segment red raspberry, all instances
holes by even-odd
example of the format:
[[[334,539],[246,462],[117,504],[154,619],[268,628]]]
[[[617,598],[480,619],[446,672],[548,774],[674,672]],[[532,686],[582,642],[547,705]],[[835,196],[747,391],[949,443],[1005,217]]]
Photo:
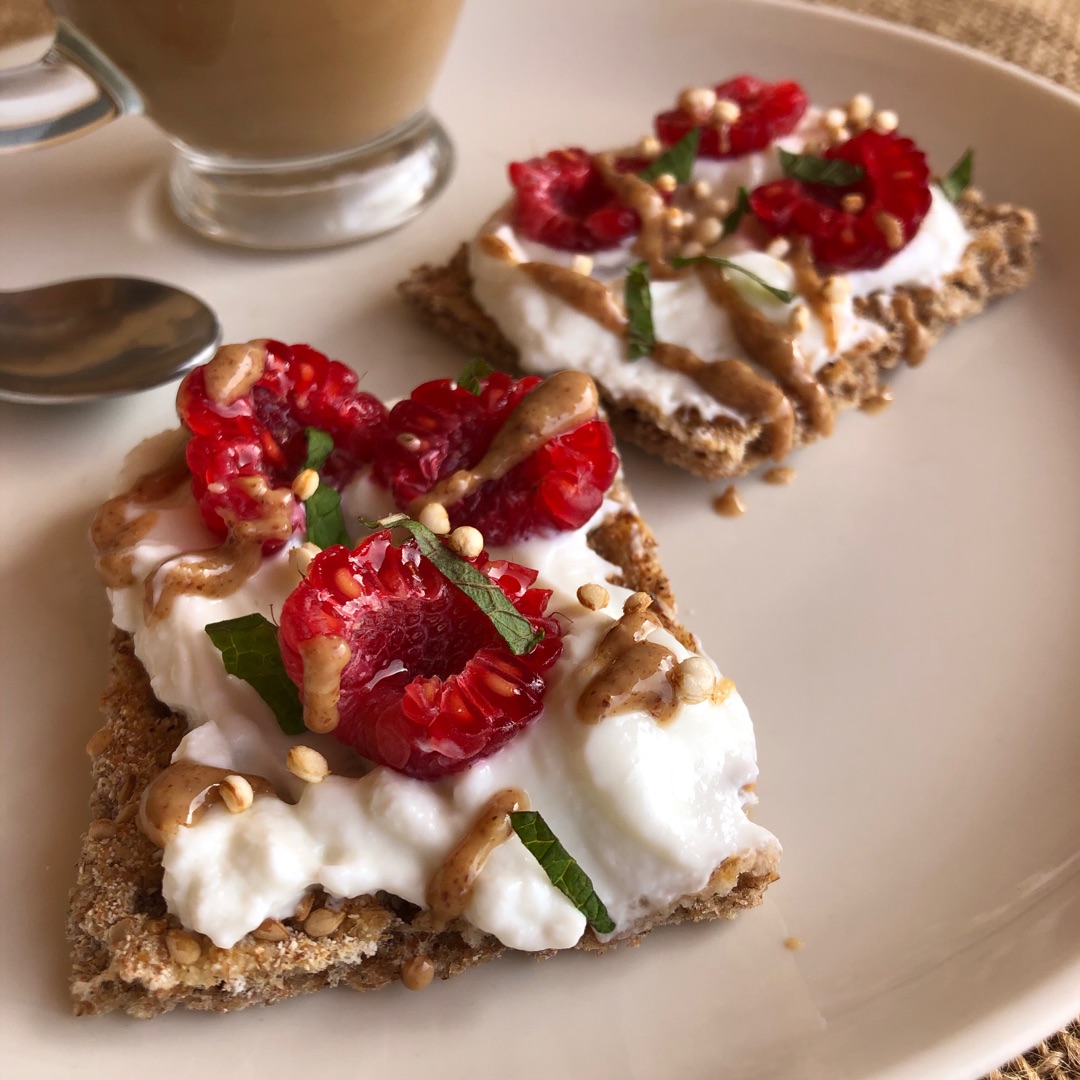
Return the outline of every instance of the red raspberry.
[[[672,145],[696,127],[702,129],[697,156],[711,158],[732,158],[765,148],[777,139],[793,132],[808,107],[807,97],[800,85],[792,80],[769,84],[749,75],[741,75],[715,86],[716,97],[734,102],[740,109],[739,119],[727,125],[711,119],[703,123],[688,111],[680,108],[660,113],[655,119],[655,131],[663,144]]]
[[[263,477],[271,487],[288,489],[307,458],[306,427],[318,427],[333,436],[334,449],[320,473],[323,480],[339,489],[354,476],[359,467],[371,459],[375,436],[385,419],[386,409],[373,395],[357,390],[358,376],[348,368],[305,345],[289,346],[276,341],[267,341],[264,373],[249,393],[225,405],[207,394],[203,367],[187,374],[178,391],[177,408],[182,422],[192,433],[186,452],[195,495],[204,521],[215,534],[226,537],[231,523],[257,521],[263,514],[261,504],[241,478]],[[305,519],[299,503],[293,511],[293,529],[302,527]],[[264,552],[281,547],[281,538],[264,542]]]
[[[550,590],[530,588],[537,576],[534,570],[509,562],[490,562],[485,552],[469,561],[495,583],[544,638],[527,655],[514,655],[476,604],[421,555],[413,539],[395,549],[388,529],[364,539],[353,552],[339,545],[325,550],[312,560],[306,577],[283,603],[278,639],[286,668],[292,680],[303,689],[302,643],[318,635],[339,637],[347,642],[351,656],[342,672],[338,725],[332,734],[366,758],[418,778],[431,778],[463,769],[473,760],[493,753],[541,713],[546,684],[543,674],[562,653],[561,630],[554,619],[543,617]]]
[[[517,380],[497,371],[484,378],[476,395],[446,379],[424,383],[392,408],[386,430],[376,452],[373,478],[391,491],[402,511],[447,475],[476,466],[515,407],[541,380],[534,375]],[[495,545],[581,527],[596,512],[619,467],[608,423],[595,418],[549,441],[500,479],[494,480],[448,509],[452,525],[469,524],[481,530],[488,544]]]
[[[851,185],[839,186],[814,184],[788,178],[768,183],[754,190],[749,196],[752,210],[770,235],[803,236],[810,240],[815,261],[824,268],[843,271],[878,268],[914,237],[931,204],[929,172],[924,153],[908,138],[867,130],[838,146],[825,150],[824,158],[844,160],[863,167],[864,177]],[[848,194],[860,196],[862,207],[854,211],[845,209],[841,203]],[[898,226],[903,236],[892,234]]]
[[[509,164],[509,178],[516,191],[514,210],[514,226],[529,238],[555,248],[578,252],[591,252],[613,247],[639,230],[640,221],[635,211],[623,205],[604,179],[590,155],[581,148],[551,151],[546,156]]]

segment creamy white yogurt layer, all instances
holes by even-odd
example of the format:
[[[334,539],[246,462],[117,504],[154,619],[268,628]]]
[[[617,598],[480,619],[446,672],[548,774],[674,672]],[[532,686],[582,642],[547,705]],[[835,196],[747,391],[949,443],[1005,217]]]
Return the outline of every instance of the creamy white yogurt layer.
[[[739,414],[715,400],[687,376],[665,369],[648,358],[627,362],[625,342],[479,244],[479,235],[498,235],[518,260],[544,262],[569,267],[574,255],[518,236],[511,222],[508,203],[485,225],[468,250],[474,297],[519,352],[522,369],[543,374],[569,367],[589,372],[614,399],[650,401],[669,415],[681,408],[693,408],[705,421]],[[814,372],[863,342],[880,340],[884,333],[878,325],[855,314],[853,300],[877,292],[888,293],[905,284],[936,288],[959,267],[970,238],[955,208],[935,185],[930,209],[913,241],[877,270],[849,273],[850,295],[832,307],[839,333],[836,348],[829,348],[824,325],[811,306],[807,327],[795,337]],[[687,347],[703,359],[747,358],[735,336],[727,312],[710,298],[695,274],[676,280],[651,283],[654,327],[658,341]],[[733,200],[740,186],[750,189],[781,175],[776,147],[732,160],[697,159],[693,178],[707,180],[716,196]],[[742,234],[724,240],[709,252],[747,267],[776,288],[794,292],[794,274],[789,264],[751,246]],[[622,307],[626,271],[635,260],[630,239],[618,248],[595,254],[592,276],[608,285],[616,304]],[[799,298],[784,304],[737,271],[725,271],[728,281],[775,323],[786,324]],[[820,112],[812,109],[797,132],[776,144],[794,153],[802,150],[819,122]]]
[[[230,814],[219,804],[168,842],[163,857],[165,900],[185,925],[227,948],[267,918],[288,917],[309,885],[321,884],[332,896],[345,897],[386,890],[423,906],[427,883],[493,793],[518,786],[589,875],[619,930],[705,886],[711,873],[726,857],[776,841],[744,815],[757,774],[753,733],[747,709],[735,692],[722,704],[685,705],[665,726],[641,711],[608,717],[594,726],[579,721],[574,706],[587,678],[583,669],[629,592],[610,585],[611,602],[604,611],[589,612],[575,600],[578,585],[603,581],[616,569],[588,549],[584,530],[490,551],[539,570],[538,585],[554,590],[549,610],[563,613],[567,628],[562,656],[550,673],[543,715],[500,751],[462,773],[435,781],[417,781],[381,767],[371,769],[329,736],[286,737],[251,687],[226,674],[204,628],[207,623],[257,610],[272,617],[297,580],[285,553],[274,556],[234,595],[221,599],[179,595],[168,617],[148,626],[143,617],[142,584],[110,592],[117,625],[134,633],[136,649],[161,700],[186,714],[191,729],[173,757],[266,776],[286,799],[262,796],[244,813]],[[584,931],[584,918],[553,885],[515,835],[484,864],[465,914],[472,923],[515,949],[571,948]],[[155,528],[134,552],[140,578],[169,557],[212,544],[186,488],[163,505]],[[303,784],[284,769],[285,754],[296,741],[316,747],[330,759],[335,775],[316,785]],[[347,517],[358,511],[371,518],[387,510],[385,494],[363,479],[344,494]],[[167,455],[169,439],[146,443],[133,454],[132,472],[149,471]],[[651,635],[683,658],[690,653],[663,630]]]

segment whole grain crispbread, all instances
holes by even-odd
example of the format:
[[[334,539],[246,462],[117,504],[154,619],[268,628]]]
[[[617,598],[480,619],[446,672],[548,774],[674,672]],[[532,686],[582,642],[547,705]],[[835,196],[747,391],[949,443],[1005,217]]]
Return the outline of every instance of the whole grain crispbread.
[[[186,930],[166,911],[161,891],[160,853],[138,828],[137,810],[143,790],[166,767],[186,728],[184,720],[157,701],[129,634],[116,631],[113,640],[111,676],[102,702],[106,725],[90,740],[94,786],[90,807],[95,819],[83,839],[77,882],[71,894],[68,933],[73,952],[72,993],[76,1014],[95,1014],[119,1009],[146,1019],[178,1007],[228,1011],[342,984],[361,991],[400,979],[403,965],[413,957],[428,957],[443,980],[503,953],[504,945],[461,920],[439,933],[426,928],[416,906],[389,894],[351,898],[324,911],[324,895],[310,892],[296,917],[265,927],[227,951]],[[599,952],[617,943],[636,945],[652,928],[669,923],[735,917],[742,909],[756,905],[777,874],[778,845],[737,854],[717,867],[707,887],[626,930],[616,942],[600,943],[589,930],[577,947]],[[622,569],[615,582],[653,595],[656,609],[675,635],[691,647],[694,638],[675,620],[670,585],[658,559],[656,541],[619,482],[615,492],[623,508],[608,515],[589,535],[592,548]]]
[[[942,288],[903,287],[890,294],[876,294],[856,304],[859,314],[883,326],[885,339],[874,348],[859,347],[816,373],[836,412],[872,401],[882,392],[881,374],[905,359],[916,365],[926,349],[947,328],[977,314],[991,300],[1023,288],[1032,278],[1039,227],[1033,212],[1007,204],[987,204],[979,192],[969,189],[959,199],[958,208],[972,238],[960,268],[947,278]],[[768,459],[761,426],[724,417],[708,421],[692,406],[668,414],[646,396],[616,396],[597,383],[615,434],[670,463],[707,479],[732,478],[743,475]],[[398,288],[406,303],[442,334],[495,365],[510,369],[518,366],[518,352],[474,299],[464,243],[445,266],[420,265]],[[803,446],[815,438],[797,415],[795,446]]]

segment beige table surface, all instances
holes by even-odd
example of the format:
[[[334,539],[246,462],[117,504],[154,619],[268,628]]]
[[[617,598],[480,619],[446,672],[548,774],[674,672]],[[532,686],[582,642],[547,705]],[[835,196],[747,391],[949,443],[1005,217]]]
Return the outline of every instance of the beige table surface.
[[[829,0],[833,6],[915,27],[989,53],[1080,92],[1080,0]],[[991,1074],[986,1080],[1080,1080],[1080,1018],[1067,1029]],[[42,0],[0,0],[0,46],[49,32],[52,19]]]

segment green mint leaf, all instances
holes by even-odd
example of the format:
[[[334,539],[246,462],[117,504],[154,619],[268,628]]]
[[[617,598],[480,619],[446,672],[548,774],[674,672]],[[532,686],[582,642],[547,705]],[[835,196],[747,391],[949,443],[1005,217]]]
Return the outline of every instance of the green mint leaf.
[[[563,893],[585,917],[590,926],[600,933],[612,933],[616,927],[603,902],[596,893],[588,876],[562,846],[540,814],[535,811],[516,811],[509,814],[510,822],[515,832],[547,874],[553,885]]]
[[[480,394],[482,380],[492,373],[492,368],[483,358],[474,358],[466,366],[456,380],[456,386],[476,396]]]
[[[655,335],[653,323],[649,271],[648,262],[640,261],[630,266],[626,276],[624,295],[627,318],[627,359],[633,361],[650,354],[655,344]]]
[[[332,436],[323,430],[313,427],[308,427],[305,432],[307,441],[307,457],[304,467],[318,471],[322,469],[334,448]]]
[[[672,259],[672,267],[681,268],[696,264],[712,264],[727,269],[736,271],[746,276],[783,303],[790,303],[796,298],[796,294],[773,286],[755,273],[735,262],[715,256],[702,255],[689,258],[683,257],[676,257]]]
[[[276,627],[260,613],[252,614],[207,625],[204,629],[221,654],[226,671],[250,684],[273,711],[282,731],[289,735],[302,734],[306,731],[298,688],[287,675],[281,655]]]
[[[973,149],[968,149],[954,165],[946,176],[940,180],[939,185],[942,191],[950,202],[956,202],[959,197],[971,184],[973,177]]]
[[[491,621],[494,627],[514,655],[522,655],[531,651],[543,638],[543,633],[535,630],[526,618],[516,609],[497,584],[470,563],[456,555],[443,544],[437,535],[415,520],[402,516],[386,523],[360,519],[365,528],[402,527],[409,531],[416,541],[420,552],[453,584],[469,597]]]
[[[341,507],[340,494],[332,487],[322,482],[311,497],[303,503],[306,516],[306,530],[307,540],[322,549],[338,544],[350,547],[352,543],[345,526]]]
[[[680,185],[689,182],[696,157],[701,133],[700,128],[693,128],[637,174],[641,179],[653,183],[661,174],[672,174]]]
[[[828,159],[810,154],[794,154],[779,148],[780,162],[785,176],[806,182],[832,186],[846,186],[861,180],[865,174],[865,170],[859,165],[840,159]]]
[[[334,488],[322,482],[320,476],[320,484],[312,496],[304,502],[306,521],[306,539],[320,548],[324,548],[337,544],[351,546],[341,510],[340,495]],[[334,449],[333,437],[319,428],[310,427],[306,429],[307,445],[307,457],[304,468],[320,471]]]
[[[743,218],[751,210],[747,188],[739,186],[735,207],[724,217],[722,224],[722,238],[733,234],[738,228]]]

